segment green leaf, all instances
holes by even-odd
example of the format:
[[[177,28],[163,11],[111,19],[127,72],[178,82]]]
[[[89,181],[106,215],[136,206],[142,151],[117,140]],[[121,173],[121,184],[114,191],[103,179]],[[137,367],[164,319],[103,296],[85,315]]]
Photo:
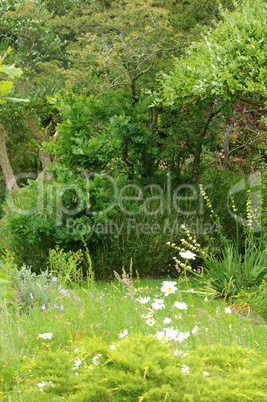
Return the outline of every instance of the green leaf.
[[[30,102],[30,99],[24,98],[26,99],[20,98],[6,97],[6,99],[16,102]]]
[[[12,79],[22,77],[20,76],[24,73],[23,72],[20,68],[16,68],[14,64],[10,66],[2,65],[0,71],[3,72],[8,75],[8,77]]]
[[[13,82],[9,81],[1,81],[0,84],[0,95],[1,97],[5,97],[8,93],[10,93],[13,87]]]

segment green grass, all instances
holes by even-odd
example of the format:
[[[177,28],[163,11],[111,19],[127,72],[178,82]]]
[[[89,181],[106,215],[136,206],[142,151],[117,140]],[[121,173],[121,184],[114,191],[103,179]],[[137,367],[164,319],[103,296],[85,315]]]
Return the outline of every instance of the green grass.
[[[156,280],[134,281],[134,295],[133,300],[128,293],[128,288],[118,281],[107,283],[103,282],[87,283],[80,286],[73,284],[64,288],[69,290],[66,296],[59,292],[58,283],[51,283],[47,290],[50,294],[51,301],[43,312],[37,301],[34,308],[26,309],[21,306],[12,298],[4,299],[0,312],[0,400],[36,400],[26,399],[27,393],[25,386],[27,379],[31,387],[37,386],[38,379],[22,376],[22,369],[27,361],[37,354],[44,350],[55,352],[59,350],[71,351],[82,346],[86,339],[98,337],[110,344],[121,342],[118,335],[127,328],[129,337],[137,333],[148,335],[153,335],[167,327],[173,327],[181,332],[190,332],[190,336],[181,343],[172,341],[168,342],[171,352],[178,348],[186,353],[196,350],[198,346],[219,344],[225,346],[237,345],[247,348],[253,348],[262,356],[267,356],[266,327],[253,325],[232,312],[227,314],[224,309],[230,305],[221,300],[214,300],[208,296],[208,301],[204,301],[205,295],[197,294],[202,285],[191,277],[187,284],[178,280],[178,291],[165,297],[161,290],[162,281]],[[148,325],[142,316],[148,313],[154,298],[164,298],[165,309],[154,311],[153,316],[155,323],[152,327]],[[174,301],[184,301],[188,306],[188,310],[178,310],[174,305]],[[50,340],[40,339],[39,334],[52,333],[54,337]],[[144,305],[135,300],[139,297],[150,297],[150,301]],[[163,321],[166,317],[171,318],[171,323],[165,325]],[[59,308],[54,308],[54,304],[59,307],[63,304],[63,311]],[[193,327],[197,327],[197,332],[192,334]],[[195,292],[188,292],[192,287]]]

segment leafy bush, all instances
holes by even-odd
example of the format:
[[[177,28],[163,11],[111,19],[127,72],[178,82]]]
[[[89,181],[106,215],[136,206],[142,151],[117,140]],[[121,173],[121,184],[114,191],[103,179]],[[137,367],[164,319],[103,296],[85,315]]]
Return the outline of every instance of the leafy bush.
[[[26,265],[23,265],[20,270],[17,270],[13,278],[15,290],[15,297],[17,301],[21,306],[32,307],[37,303],[41,305],[43,304],[46,305],[51,299],[51,294],[49,291],[49,285],[51,281],[49,277],[48,270],[41,272],[41,274],[37,276],[34,272],[31,272],[31,267],[27,267]]]
[[[70,351],[63,349],[54,351],[48,350],[41,350],[25,365],[21,374],[22,384],[20,389],[21,395],[25,395],[24,401],[28,401],[25,390],[27,386],[31,398],[35,397],[39,400],[59,400],[62,396],[72,402],[105,401],[188,401],[192,400],[203,401],[241,401],[245,398],[251,398],[255,400],[264,400],[267,396],[267,388],[266,384],[267,366],[255,352],[239,346],[208,345],[199,347],[194,351],[190,351],[188,356],[181,354],[177,356],[170,350],[168,345],[150,336],[145,336],[141,334],[134,334],[117,343],[111,349],[108,343],[102,339],[87,338],[80,342],[77,349],[74,344]],[[29,369],[31,374],[29,378]]]
[[[236,297],[238,305],[240,303],[247,305],[254,312],[260,316],[266,321],[267,321],[267,275],[265,275],[265,277],[257,288],[255,287],[249,290],[242,290],[238,293]]]

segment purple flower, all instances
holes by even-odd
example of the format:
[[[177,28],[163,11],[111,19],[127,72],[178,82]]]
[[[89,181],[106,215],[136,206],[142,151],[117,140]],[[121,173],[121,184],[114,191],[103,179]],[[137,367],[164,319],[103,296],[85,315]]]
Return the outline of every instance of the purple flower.
[[[33,299],[34,298],[31,292],[30,294],[30,299]]]
[[[89,294],[90,299],[91,298],[93,298],[93,293],[91,291]]]
[[[52,278],[52,282],[57,282],[57,277],[53,276]]]
[[[59,288],[59,292],[60,291],[62,287],[61,286],[60,284],[58,290]]]
[[[57,309],[58,307],[54,302],[54,308]]]
[[[87,175],[86,171],[85,173],[84,171],[84,177],[88,176]]]
[[[63,311],[64,307],[63,304],[61,304],[60,309],[61,310]]]
[[[44,311],[46,309],[45,304],[42,304],[41,309]]]
[[[68,292],[68,290],[64,290],[63,287],[60,291],[60,292],[63,296],[67,296]]]

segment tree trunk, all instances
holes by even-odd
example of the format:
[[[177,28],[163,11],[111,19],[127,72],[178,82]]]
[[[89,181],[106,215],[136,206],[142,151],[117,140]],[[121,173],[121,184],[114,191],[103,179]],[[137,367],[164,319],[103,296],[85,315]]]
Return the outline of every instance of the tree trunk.
[[[40,132],[31,115],[25,115],[24,118],[27,127],[38,144],[41,147],[43,142],[49,140],[47,131],[45,136]],[[39,149],[39,157],[42,165],[42,169],[45,170],[47,166],[51,164],[51,160],[50,155],[46,153],[41,149]]]
[[[18,189],[20,188],[17,184],[16,179],[11,166],[7,152],[6,147],[5,130],[1,123],[0,126],[0,165],[2,169],[6,186],[7,190],[11,192],[12,191]]]
[[[39,158],[41,162],[42,166],[42,168],[44,171],[47,167],[48,166],[52,163],[51,160],[50,155],[46,153],[41,149],[39,149]]]
[[[194,184],[197,182],[199,175],[200,165],[201,155],[203,140],[205,137],[207,133],[209,125],[212,120],[225,106],[225,104],[215,111],[213,111],[213,108],[211,108],[203,128],[199,136],[199,138],[194,158],[193,166],[192,177],[191,183]]]
[[[230,165],[230,155],[231,153],[229,148],[229,144],[230,134],[233,129],[233,125],[232,123],[228,123],[227,125],[226,123],[226,127],[224,135],[224,168],[227,169]]]

